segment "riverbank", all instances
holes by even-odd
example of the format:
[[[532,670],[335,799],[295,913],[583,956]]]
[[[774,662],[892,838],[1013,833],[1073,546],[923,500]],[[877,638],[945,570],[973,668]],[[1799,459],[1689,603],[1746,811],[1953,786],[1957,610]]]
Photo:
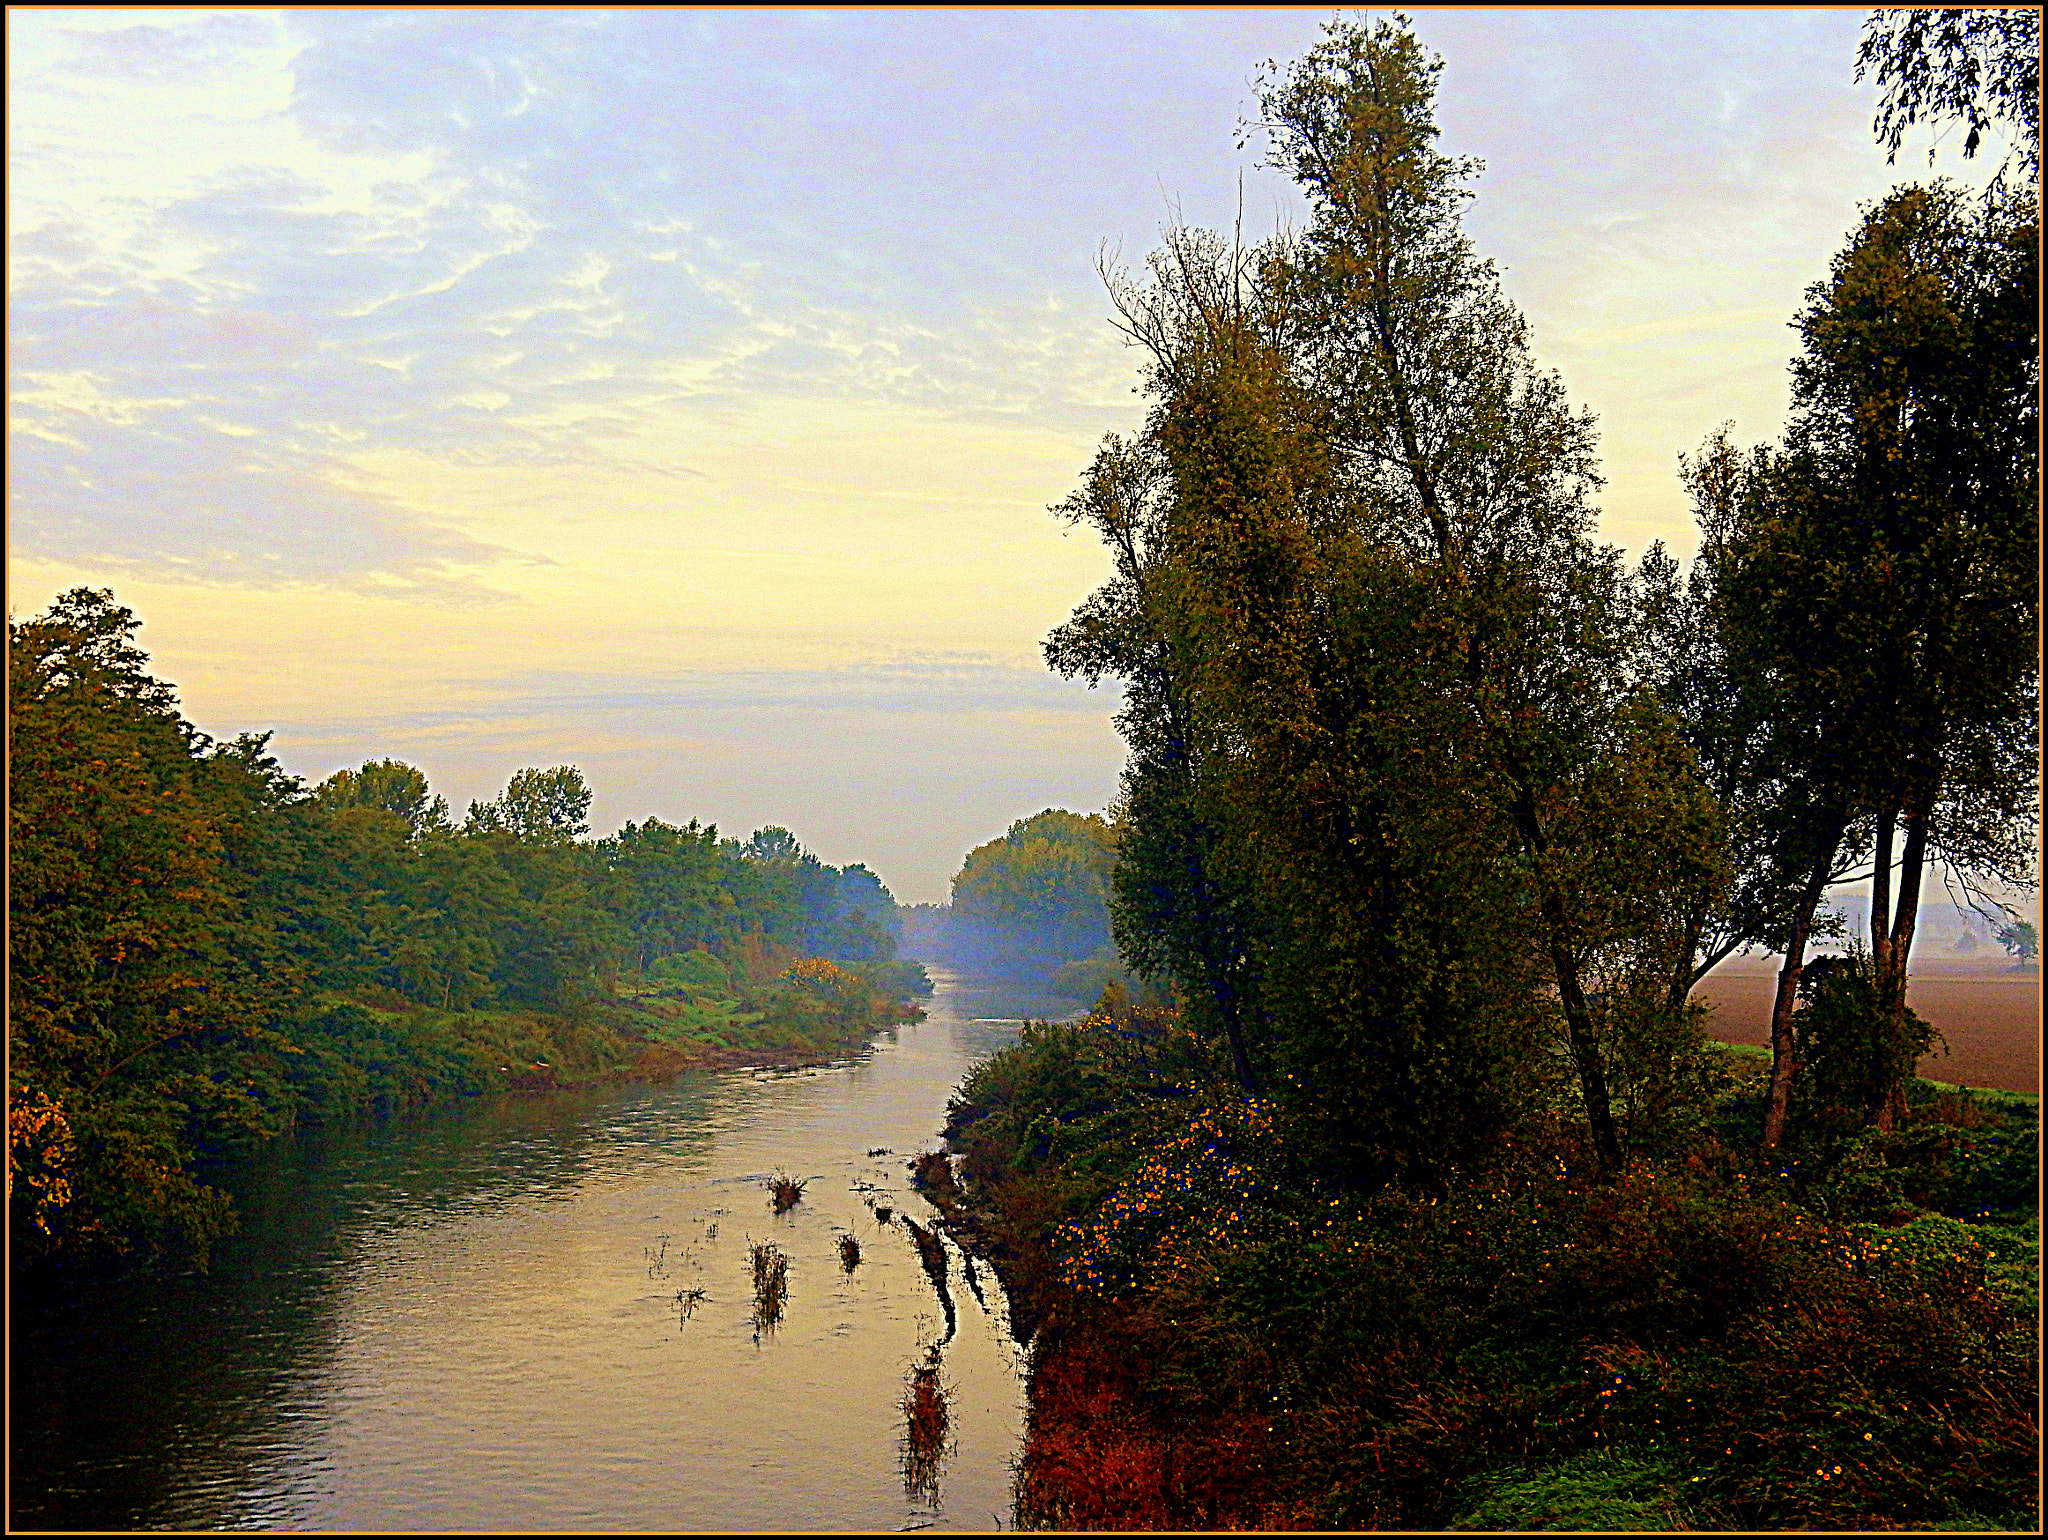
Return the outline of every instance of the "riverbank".
[[[1007,1528],[1022,1395],[999,1290],[951,1255],[954,1331],[904,1219],[935,1220],[907,1184],[904,1160],[936,1133],[950,1088],[1016,1036],[940,975],[924,1021],[878,1031],[851,1058],[811,1070],[692,1071],[675,1080],[468,1099],[278,1139],[220,1176],[245,1217],[202,1274],[178,1267],[14,1304],[12,1526],[25,1530],[283,1530],[313,1532],[870,1532]],[[945,1455],[914,1494],[901,1467],[907,1381],[940,1345],[949,1416]],[[788,1261],[786,1308],[775,1330],[756,1332],[749,1251],[764,1241]],[[778,1173],[806,1181],[802,1202],[777,1214],[766,1184]],[[857,1237],[861,1260],[848,1271],[841,1240]]]
[[[559,1008],[439,1009],[380,988],[310,996],[295,1014],[255,1032],[237,1083],[190,1082],[205,1095],[145,1107],[144,1126],[84,1137],[57,1120],[63,1138],[42,1159],[59,1180],[31,1171],[31,1180],[47,1191],[31,1225],[17,1230],[14,1266],[22,1277],[52,1266],[71,1273],[206,1259],[213,1245],[239,1223],[233,1203],[210,1174],[302,1129],[340,1126],[471,1100],[637,1081],[665,1083],[691,1070],[800,1067],[850,1059],[880,1030],[921,1020],[932,983],[916,962],[849,963],[784,956],[750,975],[737,967],[696,985],[657,981],[586,994]],[[153,1206],[141,1178],[117,1190],[142,1197],[79,1203],[60,1179],[78,1157],[104,1166],[128,1146],[146,1150],[150,1164],[131,1158],[128,1166],[173,1187],[177,1204]],[[233,1118],[203,1115],[228,1097],[236,1108]]]
[[[1801,1154],[1777,1176],[1741,1154],[1757,1109],[1736,1072],[1692,1145],[1597,1181],[1567,1128],[1522,1130],[1485,1170],[1363,1191],[1324,1180],[1266,1108],[1233,1097],[1169,1041],[1144,1041],[1099,1018],[1079,1027],[1035,1028],[961,1087],[946,1130],[958,1162],[957,1231],[998,1264],[1018,1316],[1035,1325],[1028,1431],[1019,1469],[1019,1524],[1079,1528],[2035,1528],[2038,1099],[1914,1088],[1912,1119],[1896,1138]]]
[[[585,998],[562,1010],[438,1010],[387,992],[318,999],[288,1034],[288,1046],[275,1060],[282,1087],[272,1095],[285,1112],[277,1130],[436,1105],[468,1096],[555,1090],[638,1080],[661,1082],[694,1069],[794,1067],[845,1059],[879,1030],[924,1018],[912,996],[931,993],[931,983],[918,963],[840,964],[810,957],[760,980],[718,981],[718,989],[643,985]]]

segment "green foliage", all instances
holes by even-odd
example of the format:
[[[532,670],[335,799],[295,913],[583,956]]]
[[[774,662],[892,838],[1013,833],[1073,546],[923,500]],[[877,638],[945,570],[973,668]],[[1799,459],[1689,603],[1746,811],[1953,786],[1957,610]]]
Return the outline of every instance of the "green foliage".
[[[1905,1116],[1891,1130],[1866,1127],[1860,1118],[1843,1118],[1837,1105],[1810,1099],[1802,1104],[1787,1148],[1792,1157],[1788,1167],[1803,1184],[1807,1202],[1837,1219],[1896,1222],[1924,1209],[1974,1220],[2021,1210],[2037,1203],[2040,1174],[2038,1102],[2019,1098],[1989,1099],[1967,1092],[1915,1086]]]
[[[641,1060],[682,1068],[692,1049],[844,1054],[871,1028],[918,1014],[905,1001],[923,977],[914,964],[894,965],[894,902],[871,871],[727,849],[713,829],[645,821],[601,842],[582,840],[591,793],[574,767],[523,770],[457,830],[418,769],[387,758],[336,773],[310,792],[270,759],[262,736],[217,744],[186,722],[131,640],[139,622],[106,592],[74,590],[42,616],[10,626],[10,1207],[24,1255],[205,1246],[232,1221],[226,1201],[194,1177],[195,1162],[310,1121],[382,1112],[448,1097],[624,1073]],[[620,1004],[621,986],[646,973],[711,997],[649,1014]],[[848,972],[805,951],[883,971]]]
[[[1968,887],[1991,879],[2026,886],[2034,875],[2036,803],[2038,208],[2030,194],[1973,199],[1951,184],[1900,188],[1870,208],[1796,318],[1804,346],[1792,369],[1793,409],[1781,451],[1756,457],[1746,489],[1714,548],[1724,645],[1763,749],[1759,774],[1774,787],[1778,865],[1807,872],[1806,911],[1845,857],[1872,862],[1871,948],[1879,1023],[1892,1039],[1879,1056],[1901,1066],[1914,1031],[1903,1004],[1926,864],[1939,860]],[[1880,1123],[1897,1117],[1898,1076],[1872,1075],[1864,1115]],[[1803,948],[1786,926],[1795,966]]]
[[[126,1247],[179,1235],[201,1250],[225,1223],[226,1204],[184,1169],[194,1139],[229,1137],[266,1122],[242,1067],[251,1047],[276,1041],[268,1025],[286,1010],[300,975],[281,917],[250,901],[258,882],[233,857],[250,849],[278,790],[257,741],[219,748],[180,718],[168,688],[148,677],[131,638],[139,623],[107,593],[80,589],[63,596],[43,618],[9,626],[10,810],[10,1106],[46,1104],[58,1109],[16,1154],[18,1123],[10,1112],[10,1176],[25,1165],[31,1179],[9,1184],[16,1234],[50,1243]],[[33,1179],[54,1155],[64,1165],[63,1189]]]
[[[729,968],[712,954],[700,948],[689,952],[664,956],[644,970],[643,977],[646,983],[676,990],[686,995],[699,994],[715,997],[730,993],[733,987]]]
[[[1164,993],[1136,976],[1111,952],[1106,949],[1093,956],[1072,960],[1059,966],[1049,975],[1048,986],[1052,992],[1075,1000],[1096,1001],[1111,987],[1122,990],[1128,997],[1139,998],[1154,1006],[1167,1005],[1168,999]]]
[[[1997,932],[1995,938],[2000,946],[2017,959],[2022,967],[2031,964],[2038,955],[2038,941],[2035,929],[2031,922],[2015,921],[2002,926]]]
[[[549,769],[528,768],[515,773],[502,796],[493,802],[471,803],[466,822],[471,833],[506,832],[523,841],[559,845],[588,833],[587,813],[593,795],[575,766],[560,766]]]
[[[787,829],[769,827],[756,831],[746,844],[730,846],[729,853],[739,859],[741,889],[750,908],[775,914],[776,922],[765,928],[775,941],[801,953],[848,962],[882,961],[894,955],[901,928],[894,901],[878,878],[862,864],[833,869],[804,849]]]
[[[1116,831],[1101,816],[1050,809],[1017,822],[1000,838],[977,847],[967,855],[951,886],[954,913],[995,926],[1019,941],[1069,957],[1084,954],[1106,941],[1108,933],[1107,895],[1117,847]]]
[[[1686,1051],[1685,991],[1698,929],[1683,918],[1727,884],[1724,819],[1674,721],[1638,680],[1636,595],[1613,552],[1592,544],[1593,426],[1531,357],[1524,324],[1459,226],[1475,165],[1435,148],[1435,65],[1401,23],[1337,24],[1303,62],[1269,72],[1259,94],[1271,163],[1295,176],[1310,206],[1308,228],[1247,252],[1213,234],[1174,230],[1145,277],[1110,277],[1127,332],[1150,352],[1152,412],[1136,440],[1110,439],[1061,513],[1103,536],[1116,576],[1047,641],[1048,662],[1065,674],[1125,681],[1120,728],[1130,745],[1112,906],[1119,952],[1143,976],[1176,984],[1192,1024],[1227,1048],[1241,1093],[1283,1102],[1324,1142],[1324,1158],[1378,1174],[1471,1159],[1549,1099],[1549,1063],[1576,1079],[1589,1139],[1610,1168],[1624,1158],[1613,1076],[1633,1076],[1634,1112],[1659,1103],[1685,1079],[1651,1067]]]
[[[1882,1100],[1890,1087],[1908,1078],[1917,1062],[1940,1044],[1939,1035],[1911,1010],[1904,1010],[1902,1026],[1895,1024],[1882,997],[1880,982],[1868,952],[1858,944],[1845,955],[1818,960],[1804,971],[1800,988],[1805,1003],[1795,1016],[1797,1052],[1805,1083],[1801,1090],[1812,1118],[1835,1132],[1860,1127],[1866,1120],[1866,1109]]]
[[[961,1092],[949,1131],[997,1234],[1021,1254],[1009,1216],[1052,1236],[1044,1274],[1065,1280],[1053,1309],[1064,1325],[1038,1353],[1047,1396],[1055,1396],[1060,1356],[1110,1342],[1129,1389],[1117,1412],[1130,1435],[1173,1442],[1157,1524],[1342,1528],[1929,1527],[1989,1514],[2006,1528],[2032,1521],[2037,1228],[2031,1217],[1991,1226],[1922,1213],[1903,1224],[1838,1223],[1711,1159],[1705,1142],[1680,1161],[1635,1163],[1614,1181],[1568,1168],[1569,1145],[1536,1143],[1499,1152],[1487,1173],[1435,1190],[1395,1186],[1370,1195],[1333,1183],[1291,1151],[1291,1130],[1265,1123],[1211,1072],[1189,1100],[1153,1100],[1128,1040],[1098,1026],[1044,1030],[984,1066]],[[1064,1494],[1063,1522],[1092,1527],[1068,1444],[1083,1414],[1036,1392],[1024,1491]],[[1198,1473],[1221,1462],[1239,1471],[1227,1494],[1208,1493]]]
[[[1451,1530],[1600,1532],[1680,1530],[1702,1527],[1690,1503],[1689,1478],[1682,1463],[1652,1455],[1598,1449],[1534,1471],[1508,1467],[1474,1481],[1462,1500],[1471,1505],[1448,1525]]]
[[[1883,94],[1873,130],[1893,160],[1914,124],[1959,124],[1967,130],[1961,149],[1966,160],[1978,153],[1985,130],[2001,127],[2013,138],[2011,153],[1995,179],[2001,187],[2014,168],[2023,182],[2039,177],[2040,20],[2038,11],[2029,8],[1963,7],[1938,9],[1879,8],[1868,18],[1855,72],[1857,81],[1872,73]]]
[[[1332,23],[1317,48],[1259,81],[1260,130],[1308,204],[1306,227],[1258,245],[1176,229],[1142,275],[1106,275],[1126,334],[1149,354],[1143,427],[1106,441],[1060,514],[1102,535],[1114,574],[1045,644],[1062,674],[1122,681],[1126,765],[1110,904],[1118,954],[1181,1006],[1147,1019],[1111,998],[1081,1025],[1036,1029],[970,1076],[948,1119],[985,1235],[1043,1327],[1019,1486],[1020,1518],[1069,1529],[2035,1527],[2038,1107],[1905,1083],[1932,1036],[1904,999],[1925,866],[2024,885],[2034,863],[2039,215],[2028,189],[1903,188],[1872,206],[1803,308],[1785,443],[1745,455],[1721,432],[1684,469],[1703,537],[1690,573],[1655,550],[1633,575],[1591,537],[1595,441],[1460,226],[1474,163],[1437,149],[1434,62],[1399,19]],[[1779,1018],[1762,1162],[1749,1160],[1763,1098],[1686,1002],[1703,972],[1750,941],[1786,951],[1796,977],[1829,882],[1872,864],[1871,950],[1809,971],[1795,1023]],[[2022,119],[2036,17],[1894,12],[1870,34],[1892,133],[1921,116]]]
[[[376,1011],[343,999],[309,1012],[288,1034],[297,1053],[283,1059],[282,1068],[298,1115],[312,1122],[346,1121],[366,1112],[384,1114],[445,1099],[504,1088],[506,1071],[482,1045],[466,1040],[458,1029],[463,1017],[418,1011]]]
[[[922,964],[909,958],[861,963],[857,968],[868,980],[875,991],[893,1000],[909,1001],[933,995],[935,986]]]
[[[315,801],[332,810],[360,808],[389,814],[401,820],[410,835],[416,838],[431,830],[444,831],[450,827],[446,800],[431,795],[425,775],[415,767],[393,759],[367,761],[358,771],[340,770],[314,788]]]

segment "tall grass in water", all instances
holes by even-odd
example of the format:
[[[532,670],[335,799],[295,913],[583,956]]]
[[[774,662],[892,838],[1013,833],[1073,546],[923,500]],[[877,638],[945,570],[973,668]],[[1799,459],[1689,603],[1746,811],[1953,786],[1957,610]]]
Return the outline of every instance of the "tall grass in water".
[[[950,1424],[949,1402],[950,1388],[941,1379],[939,1351],[935,1346],[925,1362],[912,1368],[900,1406],[905,1418],[902,1464],[906,1495],[936,1506],[939,1500],[939,1482]]]
[[[946,1251],[935,1233],[906,1216],[903,1222],[911,1234],[924,1269],[936,1287],[942,1291],[946,1288],[948,1263]]]
[[[850,1234],[841,1234],[838,1239],[838,1244],[842,1268],[845,1273],[850,1274],[859,1266],[862,1258],[861,1248],[857,1239]]]
[[[754,1320],[758,1330],[772,1330],[780,1322],[787,1299],[788,1260],[772,1242],[752,1244],[750,1248],[754,1293]]]
[[[778,1174],[769,1182],[768,1186],[775,1213],[784,1213],[801,1201],[808,1179],[795,1179]]]
[[[944,1313],[946,1328],[941,1344],[951,1341],[957,1330],[957,1312],[947,1284],[947,1252],[936,1234],[905,1215],[903,1222],[911,1234],[924,1269],[933,1284]]]

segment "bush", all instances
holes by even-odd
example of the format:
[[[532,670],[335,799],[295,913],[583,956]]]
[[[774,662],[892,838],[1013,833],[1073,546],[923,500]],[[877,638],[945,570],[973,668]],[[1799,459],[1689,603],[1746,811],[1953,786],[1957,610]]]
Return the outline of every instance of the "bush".
[[[1837,1133],[1861,1125],[1892,1088],[1912,1079],[1915,1064],[1941,1042],[1938,1032],[1908,1008],[1896,1032],[1880,1010],[1876,974],[1870,956],[1859,944],[1844,955],[1817,959],[1807,964],[1799,985],[1804,1004],[1794,1015],[1796,1050],[1801,1067],[1799,1090],[1807,1118],[1824,1131]]]
[[[1869,1224],[1859,1214],[2009,1174],[2025,1115],[1919,1095],[1919,1122],[1879,1139],[1857,1133],[1810,1187],[1755,1178],[1705,1140],[1601,1182],[1576,1164],[1574,1140],[1530,1133],[1431,1186],[1350,1187],[1299,1160],[1295,1135],[1176,1047],[1169,1023],[1124,1025],[1104,1011],[1073,1027],[1036,1026],[968,1079],[948,1121],[974,1201],[995,1211],[1012,1260],[1046,1325],[1034,1361],[1032,1421],[1020,1471],[1020,1518],[1070,1527],[1573,1528],[1930,1527],[1990,1516],[2003,1526],[2030,1524],[2035,1454],[2033,1307],[2038,1281],[2032,1222],[1969,1223],[1920,1211]],[[1964,1157],[1993,1132],[2007,1140],[1996,1160]]]
[[[289,1031],[300,1052],[284,1059],[300,1115],[314,1122],[343,1120],[365,1114],[382,1114],[443,1099],[502,1088],[507,1082],[486,1047],[464,1036],[457,1024],[466,1018],[416,1008],[403,1012],[377,1011],[349,1000],[326,1002]]]
[[[934,992],[934,985],[923,965],[915,960],[895,959],[862,963],[854,966],[853,970],[861,975],[874,993],[893,1001],[909,1001],[919,998],[929,998]]]
[[[725,964],[708,951],[697,949],[684,953],[667,955],[657,959],[646,968],[642,976],[646,983],[672,990],[681,995],[702,995],[716,998],[733,994],[733,981]]]

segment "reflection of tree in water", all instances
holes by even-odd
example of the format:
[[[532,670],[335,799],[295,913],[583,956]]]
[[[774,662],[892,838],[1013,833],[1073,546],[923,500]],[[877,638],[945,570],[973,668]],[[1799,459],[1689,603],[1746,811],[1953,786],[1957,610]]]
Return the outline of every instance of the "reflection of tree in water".
[[[165,1267],[15,1291],[11,1302],[10,1391],[13,1407],[9,1520],[14,1527],[80,1531],[289,1527],[318,1485],[301,1460],[317,1421],[304,1416],[305,1398],[337,1361],[347,1337],[343,1322],[361,1276],[377,1277],[388,1236],[453,1216],[494,1214],[576,1193],[599,1161],[620,1159],[602,1121],[613,1108],[654,1104],[660,1113],[645,1146],[664,1161],[690,1156],[712,1140],[720,1084],[709,1080],[662,1091],[596,1087],[539,1098],[491,1097],[369,1121],[309,1129],[208,1169],[204,1177],[233,1195],[243,1226],[216,1246],[208,1273]]]
[[[957,1330],[957,1315],[947,1282],[948,1260],[944,1244],[934,1231],[905,1216],[903,1222],[910,1233],[924,1269],[934,1286],[943,1309],[946,1325],[944,1337],[934,1348],[934,1353],[952,1340]]]
[[[989,1308],[978,1275],[973,1255],[963,1248],[961,1253],[965,1280],[981,1309],[987,1314]]]
[[[902,1464],[906,1495],[935,1507],[939,1504],[939,1478],[948,1447],[950,1386],[941,1377],[941,1354],[957,1332],[957,1314],[948,1285],[948,1253],[937,1233],[905,1215],[902,1222],[910,1234],[924,1271],[936,1290],[945,1318],[945,1334],[929,1348],[925,1361],[911,1369],[900,1406],[905,1419]]]
[[[900,1405],[906,1421],[902,1449],[902,1467],[906,1495],[936,1508],[940,1500],[940,1477],[944,1459],[948,1453],[949,1405],[952,1389],[941,1376],[942,1343],[933,1345],[924,1363],[912,1367]]]

